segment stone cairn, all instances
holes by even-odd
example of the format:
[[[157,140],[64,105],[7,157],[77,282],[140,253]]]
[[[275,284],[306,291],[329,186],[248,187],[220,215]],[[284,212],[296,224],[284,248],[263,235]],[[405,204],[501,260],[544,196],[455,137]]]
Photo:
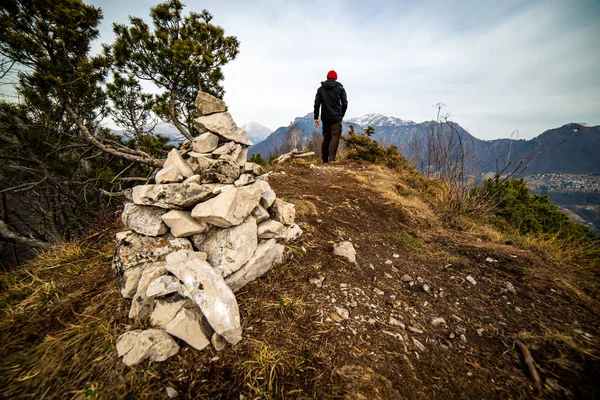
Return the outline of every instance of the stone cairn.
[[[267,176],[259,165],[246,162],[250,143],[245,132],[236,126],[223,101],[204,93],[199,93],[195,104],[201,116],[194,121],[202,134],[169,153],[163,168],[155,175],[156,184],[142,185],[132,189],[133,202],[125,205],[121,220],[129,230],[118,233],[113,265],[123,298],[132,299],[128,318],[149,324],[153,329],[127,331],[118,338],[116,347],[125,364],[134,365],[146,360],[163,361],[180,350],[175,337],[200,350],[211,344],[219,351],[228,343],[235,345],[242,339],[242,331],[238,306],[234,293],[282,261],[284,248],[281,242],[289,242],[299,237],[303,231],[294,223],[295,209],[293,205],[278,199],[266,180]]]

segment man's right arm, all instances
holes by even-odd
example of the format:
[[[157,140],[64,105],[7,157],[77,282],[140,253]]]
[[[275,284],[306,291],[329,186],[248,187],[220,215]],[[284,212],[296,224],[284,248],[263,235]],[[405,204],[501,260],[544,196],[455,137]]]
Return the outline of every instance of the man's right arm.
[[[346,116],[345,115],[348,105],[347,97],[346,92],[344,88],[342,88],[340,99],[341,100],[342,112],[342,116]]]

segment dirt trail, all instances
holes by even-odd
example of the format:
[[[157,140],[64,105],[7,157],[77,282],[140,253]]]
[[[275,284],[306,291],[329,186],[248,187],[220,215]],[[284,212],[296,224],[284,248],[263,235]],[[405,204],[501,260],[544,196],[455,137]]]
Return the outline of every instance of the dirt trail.
[[[25,379],[13,380],[8,393],[26,398],[39,397],[40,389],[48,398],[62,398],[94,393],[101,398],[166,398],[165,387],[175,387],[181,398],[232,399],[249,398],[310,399],[339,398],[357,399],[488,398],[598,398],[600,317],[598,282],[577,271],[563,271],[541,254],[489,239],[485,228],[464,230],[449,229],[424,199],[433,191],[422,178],[393,176],[386,170],[361,163],[325,165],[289,164],[268,178],[279,197],[296,205],[296,221],[306,233],[286,249],[286,261],[237,293],[245,337],[238,345],[218,352],[211,347],[199,352],[185,345],[177,355],[161,363],[144,363],[134,368],[124,367],[113,348],[117,336],[133,327],[127,316],[128,302],[120,298],[110,265],[113,232],[104,233],[103,249],[86,248],[86,254],[95,260],[92,264],[78,254],[71,268],[47,268],[45,281],[52,295],[33,315],[13,313],[17,319],[5,318],[0,329],[5,344],[2,353],[9,363],[0,364],[1,372]],[[536,392],[513,342],[516,336],[529,348],[544,383],[542,395]],[[333,244],[350,239],[358,252],[356,266],[333,255]],[[13,333],[12,326],[17,326],[22,335]]]
[[[594,398],[597,392],[598,361],[569,350],[569,346],[552,346],[561,340],[572,341],[575,347],[598,348],[598,315],[563,293],[568,289],[538,271],[550,267],[549,262],[540,255],[509,245],[486,242],[458,232],[423,234],[424,227],[413,223],[404,209],[388,201],[353,178],[350,171],[369,176],[368,168],[355,165],[336,165],[313,167],[303,164],[285,167],[285,174],[273,175],[269,181],[280,197],[297,205],[299,223],[306,233],[298,247],[304,247],[292,261],[257,284],[250,286],[240,300],[243,311],[254,315],[252,307],[266,297],[272,302],[297,303],[293,311],[282,305],[251,323],[254,335],[280,351],[306,354],[306,363],[315,368],[312,387],[310,377],[301,384],[289,382],[284,387],[300,389],[304,395],[317,398],[328,393],[360,398],[433,398],[530,397],[535,393],[512,340],[519,335],[530,349],[548,383],[546,392],[559,397],[575,394],[579,397]],[[357,266],[352,265],[332,255],[333,243],[351,239],[357,250]],[[349,310],[349,319],[341,319],[336,312],[336,306]],[[309,283],[310,279],[323,277],[321,288]],[[414,279],[410,284],[401,280],[406,274]],[[506,290],[509,281],[516,290],[516,294]],[[528,339],[527,333],[545,337]],[[323,380],[322,373],[329,374],[330,381]]]

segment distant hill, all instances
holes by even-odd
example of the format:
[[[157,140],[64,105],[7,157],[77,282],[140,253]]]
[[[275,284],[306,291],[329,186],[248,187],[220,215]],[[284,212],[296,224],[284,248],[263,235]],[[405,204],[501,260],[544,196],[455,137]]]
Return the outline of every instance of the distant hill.
[[[481,140],[471,134],[454,122],[454,126],[470,152],[474,149],[476,168],[481,173],[496,172],[496,164],[509,155],[511,160],[527,157],[523,165],[529,164],[523,175],[535,173],[600,173],[600,131],[600,126],[590,127],[580,127],[576,124],[567,124],[561,127],[548,130],[530,140],[499,139],[493,140]],[[394,117],[390,117],[379,114],[368,114],[362,117],[345,120],[343,124],[343,132],[347,133],[350,125],[354,125],[357,131],[361,132],[369,125],[375,127],[376,132],[373,138],[386,145],[396,144],[407,157],[414,160],[417,147],[423,149],[429,133],[436,121],[426,121],[418,123]],[[260,154],[264,157],[277,153],[285,143],[287,133],[292,126],[300,127],[306,144],[310,141],[315,130],[321,135],[321,129],[314,128],[312,112],[305,116],[297,118],[287,127],[280,127],[264,140],[250,147],[249,154]]]
[[[240,126],[247,134],[249,139],[254,143],[259,143],[270,135],[274,131],[267,127],[256,122],[251,122]]]

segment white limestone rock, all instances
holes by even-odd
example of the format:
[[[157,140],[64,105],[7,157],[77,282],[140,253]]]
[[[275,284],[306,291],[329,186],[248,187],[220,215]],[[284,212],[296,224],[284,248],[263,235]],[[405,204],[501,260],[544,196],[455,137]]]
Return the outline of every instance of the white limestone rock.
[[[242,146],[241,152],[239,154],[236,161],[237,164],[242,166],[247,162],[248,156],[248,152],[249,150],[247,146]]]
[[[251,173],[257,176],[264,174],[264,169],[259,165],[254,163],[248,162],[247,161],[244,165],[244,172],[247,173]]]
[[[260,223],[270,218],[268,211],[264,209],[261,205],[258,205],[251,213],[251,214],[255,219],[257,223]]]
[[[150,237],[138,234],[132,231],[119,232],[116,236],[117,240],[112,266],[116,276],[122,294],[125,298],[129,298],[135,294],[139,280],[144,269],[149,265],[158,261],[164,260],[167,254],[176,251],[184,249],[192,249],[192,245],[189,240],[182,238],[175,238],[170,235],[158,237]]]
[[[226,278],[225,281],[229,286],[233,292],[237,292],[248,283],[263,275],[274,266],[282,262],[284,249],[283,245],[277,243],[275,239],[270,239],[258,245],[253,257],[241,268]]]
[[[176,277],[168,275],[163,275],[153,280],[148,286],[146,290],[146,296],[149,297],[165,296],[172,293],[180,292],[182,284]]]
[[[286,202],[280,199],[276,199],[273,203],[270,209],[272,218],[275,220],[280,222],[285,225],[291,225],[294,223],[295,215],[295,205]]]
[[[204,222],[196,220],[191,216],[190,212],[177,210],[171,210],[162,216],[162,219],[167,226],[171,229],[171,233],[176,237],[186,237],[205,232],[207,229],[207,224]]]
[[[267,182],[263,180],[257,180],[254,184],[260,188],[260,194],[261,196],[260,201],[260,205],[265,209],[269,209],[276,200],[276,195],[275,193]]]
[[[210,168],[202,173],[202,183],[215,183],[232,184],[238,179],[241,174],[241,167],[232,160],[228,158],[224,158],[221,156]]]
[[[117,339],[116,347],[119,357],[123,357],[123,362],[129,366],[136,365],[148,359],[157,362],[161,362],[174,355],[179,351],[179,347],[173,338],[163,330],[159,329],[149,329],[144,331],[138,330],[126,332]]]
[[[167,159],[164,164],[162,168],[167,167],[172,165],[177,168],[177,169],[186,179],[194,174],[190,166],[183,158],[180,153],[177,149],[172,149],[168,154]]]
[[[163,261],[148,265],[143,271],[138,284],[136,292],[131,303],[129,314],[129,318],[141,321],[144,321],[148,319],[153,310],[154,304],[154,299],[146,294],[149,285],[156,279],[167,274],[166,263]]]
[[[166,332],[184,341],[197,350],[202,350],[210,344],[211,331],[204,326],[204,317],[196,311],[192,309],[182,308],[171,322],[165,327]]]
[[[246,133],[236,125],[231,116],[227,111],[210,115],[198,117],[194,121],[199,130],[204,131],[209,131],[218,135],[226,140],[231,141],[249,146],[253,144],[247,137]]]
[[[211,342],[216,351],[220,351],[224,349],[226,346],[226,340],[215,332],[214,332],[211,338]]]
[[[205,153],[210,153],[217,149],[219,140],[218,136],[210,132],[206,132],[196,137],[191,141],[191,145],[194,152],[202,154]]]
[[[209,232],[203,243],[198,246],[198,250],[207,254],[207,260],[211,266],[225,277],[236,271],[251,259],[258,245],[257,234],[257,225],[253,217],[249,216],[242,224],[226,229],[216,229]]]
[[[255,180],[254,176],[250,174],[243,174],[234,182],[234,186],[238,187],[247,185],[254,182]]]
[[[258,225],[258,239],[270,239],[274,238],[276,239],[285,238],[284,233],[286,229],[285,225],[277,221],[273,220],[268,220]]]
[[[155,177],[155,181],[157,184],[170,183],[177,183],[183,181],[184,177],[175,165],[169,165],[165,167],[158,171]]]
[[[184,183],[198,183],[198,185],[201,181],[201,175],[197,174],[195,174],[190,177],[185,179],[183,182]]]
[[[157,236],[165,234],[168,230],[167,226],[163,222],[161,218],[165,212],[163,209],[154,207],[137,205],[133,203],[126,203],[122,215],[122,221],[125,226],[140,234],[147,236]]]
[[[188,161],[192,169],[195,174],[201,174],[209,169],[212,165],[217,162],[211,158],[198,154],[198,155],[191,153]]]
[[[295,240],[300,237],[303,233],[302,229],[296,224],[294,224],[288,227],[287,227],[283,235],[284,236],[284,240],[286,243],[291,242]]]
[[[212,187],[195,183],[174,183],[172,184],[140,185],[133,188],[133,200],[135,204],[142,205],[148,205],[168,209],[181,209],[191,207],[216,195]]]
[[[200,115],[208,115],[216,113],[225,112],[227,109],[227,107],[223,100],[217,98],[205,92],[199,91],[194,104]]]
[[[240,154],[242,150],[242,145],[232,142],[228,142],[223,145],[219,147],[212,152],[213,156],[217,156],[217,158],[226,157],[233,161],[237,163],[237,159]]]
[[[258,204],[260,199],[261,194],[260,187],[255,183],[250,185],[238,188],[232,187],[225,190],[215,197],[197,205],[191,212],[192,217],[204,222],[220,227],[225,228],[241,224]]]
[[[345,241],[340,243],[334,244],[334,255],[340,256],[345,258],[352,263],[356,263],[356,252],[352,243],[348,241]]]
[[[166,259],[168,271],[179,278],[185,285],[189,292],[189,298],[193,300],[200,309],[208,322],[214,330],[232,344],[237,344],[241,339],[242,332],[238,306],[234,295],[219,273],[193,251],[185,250],[169,254]]]
[[[177,301],[157,300],[153,311],[150,316],[150,323],[152,327],[164,328],[172,321],[182,308],[186,307],[190,308],[195,306],[191,300],[186,298]]]

